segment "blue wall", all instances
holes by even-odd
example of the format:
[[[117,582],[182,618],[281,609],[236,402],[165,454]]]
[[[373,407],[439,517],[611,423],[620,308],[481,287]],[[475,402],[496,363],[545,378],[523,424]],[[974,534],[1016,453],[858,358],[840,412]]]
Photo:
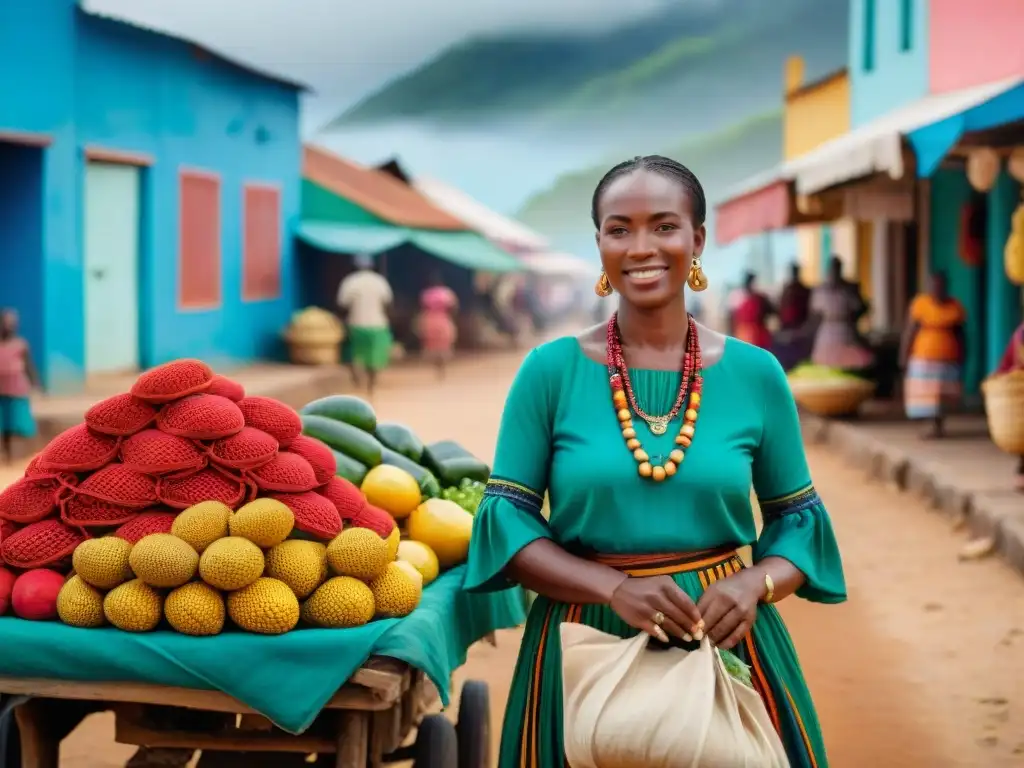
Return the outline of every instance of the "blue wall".
[[[929,86],[928,0],[850,0],[850,11],[848,68],[851,80],[851,120],[854,128],[927,94]],[[904,50],[903,17],[908,10],[910,21],[909,50]],[[867,50],[868,41],[872,42],[870,54]]]
[[[149,154],[155,163],[143,173],[140,351],[144,367],[182,356],[198,356],[220,367],[280,353],[279,333],[294,307],[293,235],[299,219],[301,164],[298,92],[212,57],[200,55],[186,42],[79,12],[75,0],[34,0],[0,4],[0,132],[33,133],[47,140],[33,177],[32,150],[0,148],[0,169],[8,168],[0,194],[0,228],[6,248],[0,251],[0,299],[17,307],[47,388],[55,392],[78,391],[84,382],[83,190],[86,146]],[[217,173],[221,181],[222,308],[208,311],[178,311],[178,172],[183,166]],[[272,183],[281,189],[282,294],[276,301],[242,301],[242,191],[244,182]],[[17,222],[19,211],[31,217],[31,201],[42,195],[41,222],[33,239],[28,218]],[[8,298],[7,277],[21,281],[16,302]],[[41,260],[24,261],[20,253],[41,253]]]
[[[66,331],[67,314],[53,290],[52,274],[64,271],[69,261],[73,263],[79,250],[78,191],[75,185],[78,171],[74,114],[76,28],[73,0],[34,0],[30,2],[0,2],[0,122],[0,131],[39,134],[49,142],[43,154],[40,184],[43,196],[43,222],[41,232],[42,261],[38,265],[38,282],[28,281],[16,302],[10,302],[19,310],[43,380],[57,389],[67,388],[59,383],[69,379],[71,389],[79,388],[81,339]],[[0,256],[5,261],[16,257],[5,250]]]
[[[265,80],[218,60],[197,55],[192,45],[112,21],[79,15],[76,113],[80,143],[152,155],[156,162],[143,175],[143,242],[141,350],[145,367],[183,356],[199,357],[216,366],[228,366],[279,351],[279,334],[295,306],[293,275],[293,237],[299,218],[301,171],[298,94],[294,89]],[[217,172],[221,183],[222,308],[208,311],[180,311],[178,305],[179,171],[183,167]],[[282,224],[282,294],[278,300],[250,302],[242,300],[242,198],[244,182],[273,183],[281,188]],[[81,297],[81,270],[66,292]]]

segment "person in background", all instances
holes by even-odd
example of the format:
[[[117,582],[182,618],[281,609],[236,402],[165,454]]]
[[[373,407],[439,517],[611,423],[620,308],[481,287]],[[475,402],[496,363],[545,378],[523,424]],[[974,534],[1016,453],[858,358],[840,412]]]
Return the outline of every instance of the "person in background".
[[[785,330],[797,330],[805,327],[810,316],[811,289],[802,283],[799,263],[792,263],[790,269],[790,278],[784,286],[781,295],[779,305],[779,318],[781,328]]]
[[[27,341],[19,335],[19,318],[16,310],[5,308],[0,311],[0,447],[3,463],[10,464],[13,459],[13,438],[31,439],[36,436],[37,430],[31,407],[30,397],[32,389],[38,386],[38,378]]]
[[[867,305],[864,301],[857,285],[844,279],[842,273],[842,261],[836,256],[831,256],[826,280],[812,291],[809,310],[818,323],[810,360],[815,364],[848,371],[863,371],[874,363],[874,355],[858,332],[857,323],[867,311]]]
[[[999,365],[992,375],[1003,375],[1013,372],[1024,372],[1024,323],[1020,324],[1011,336]],[[1018,491],[1024,492],[1024,454],[1019,459],[1016,476],[1015,485]]]
[[[901,345],[900,364],[905,373],[904,394],[907,418],[928,420],[931,424],[923,436],[927,438],[941,437],[944,432],[944,418],[952,410],[959,406],[962,394],[962,369],[966,352],[964,328],[966,313],[959,301],[949,295],[945,273],[935,272],[930,276],[928,291],[915,297],[911,303]]]
[[[367,391],[371,396],[375,390],[378,374],[389,364],[393,340],[388,313],[394,299],[391,287],[386,279],[374,270],[372,257],[361,253],[354,258],[356,270],[342,280],[338,290],[337,303],[344,315],[351,351],[353,378],[358,386],[361,382],[363,372],[366,376]]]
[[[790,273],[790,278],[784,286],[779,300],[779,311],[780,329],[775,338],[773,350],[786,371],[810,358],[813,341],[813,326],[810,313],[811,289],[802,283],[800,275],[800,264],[792,263]]]
[[[756,289],[756,275],[749,271],[744,277],[742,297],[733,313],[733,333],[738,339],[765,349],[771,348],[772,337],[767,325],[767,321],[776,311],[768,297]]]
[[[447,363],[452,357],[457,336],[457,328],[454,317],[458,309],[458,299],[455,293],[444,284],[439,272],[435,272],[432,276],[428,287],[421,293],[420,300],[421,311],[417,324],[417,331],[425,357],[435,365],[440,379],[444,379]]]

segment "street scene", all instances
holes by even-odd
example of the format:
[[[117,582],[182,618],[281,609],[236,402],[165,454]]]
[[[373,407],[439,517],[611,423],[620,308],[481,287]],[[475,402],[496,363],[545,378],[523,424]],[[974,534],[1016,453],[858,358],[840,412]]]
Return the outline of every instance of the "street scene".
[[[442,768],[1024,768],[1024,159],[1024,4],[1018,0],[525,0],[512,4],[378,0],[354,15],[340,4],[250,0],[40,0],[0,4],[0,633],[0,768],[288,768],[300,766]]]
[[[969,563],[957,561],[966,534],[953,531],[949,521],[916,498],[871,481],[825,447],[809,448],[812,473],[838,529],[852,599],[841,606],[817,606],[797,601],[783,607],[819,709],[832,765],[938,766],[960,768],[1017,766],[1024,763],[1024,711],[1017,682],[1024,673],[1024,581],[998,558]],[[518,356],[508,354],[457,363],[444,387],[435,383],[429,369],[393,370],[379,394],[378,408],[415,427],[425,439],[451,435],[482,456],[490,457],[507,388],[519,362]],[[61,760],[69,768],[116,768],[132,755],[134,747],[113,744],[113,717],[96,714],[67,739]],[[485,679],[492,688],[492,722],[500,724],[503,711],[502,692],[508,689],[518,646],[519,630],[500,632],[497,648],[481,643],[472,648],[458,679]]]

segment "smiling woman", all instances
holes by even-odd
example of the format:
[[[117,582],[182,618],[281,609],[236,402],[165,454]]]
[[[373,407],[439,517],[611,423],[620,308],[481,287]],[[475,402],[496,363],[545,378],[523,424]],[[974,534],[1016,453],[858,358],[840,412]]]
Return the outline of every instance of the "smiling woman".
[[[506,711],[499,767],[562,768],[572,722],[563,722],[560,623],[581,623],[623,639],[641,632],[692,651],[705,636],[722,651],[733,651],[751,670],[750,679],[774,727],[774,738],[794,768],[825,768],[827,760],[815,710],[786,629],[773,603],[792,594],[826,604],[846,598],[842,564],[827,512],[811,483],[794,403],[782,367],[769,352],[697,325],[686,309],[684,286],[700,289],[708,284],[699,262],[705,243],[706,198],[698,179],[680,163],[659,156],[636,158],[613,168],[598,184],[592,204],[603,269],[598,294],[619,293],[619,312],[607,324],[539,346],[526,357],[506,400],[491,479],[477,514],[466,579],[467,589],[498,590],[517,581],[539,595],[531,610]],[[645,743],[635,743],[638,767],[675,768],[671,758],[650,763]],[[759,536],[749,500],[753,483],[764,523]],[[644,691],[649,701],[674,701],[672,692]],[[740,560],[737,549],[753,546],[753,565]],[[540,514],[546,491],[550,499],[550,515]],[[703,736],[690,728],[681,734],[698,742]],[[644,739],[634,727],[620,738]],[[672,723],[671,711],[659,720]]]

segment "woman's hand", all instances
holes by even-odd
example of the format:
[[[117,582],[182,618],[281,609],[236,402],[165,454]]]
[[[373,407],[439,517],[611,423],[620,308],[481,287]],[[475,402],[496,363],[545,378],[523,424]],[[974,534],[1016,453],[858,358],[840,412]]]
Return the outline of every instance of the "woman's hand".
[[[630,626],[648,633],[666,643],[669,635],[688,641],[694,636],[699,637],[703,627],[701,615],[693,601],[669,576],[625,578],[614,591],[610,604],[611,609]]]
[[[728,650],[736,646],[751,629],[757,616],[757,607],[766,590],[763,574],[751,569],[742,571],[715,582],[706,589],[696,606],[705,623],[705,632],[711,641],[719,647]]]

